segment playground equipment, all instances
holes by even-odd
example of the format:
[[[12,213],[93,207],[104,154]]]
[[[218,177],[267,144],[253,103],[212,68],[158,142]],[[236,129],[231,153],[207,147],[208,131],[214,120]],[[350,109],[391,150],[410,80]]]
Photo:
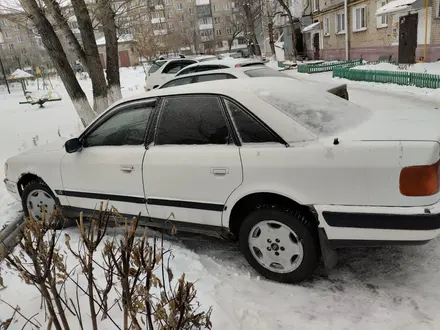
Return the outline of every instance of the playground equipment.
[[[34,105],[38,104],[39,108],[43,108],[45,103],[48,102],[61,101],[62,99],[61,95],[58,93],[54,91],[49,91],[39,97],[36,97],[32,96],[30,91],[26,91],[25,93],[26,101],[19,102],[19,104],[29,104]]]

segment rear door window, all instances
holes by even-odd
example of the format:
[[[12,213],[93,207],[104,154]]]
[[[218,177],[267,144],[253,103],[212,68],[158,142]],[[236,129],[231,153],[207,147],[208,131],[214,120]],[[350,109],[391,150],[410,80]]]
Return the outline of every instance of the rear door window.
[[[150,74],[155,72],[160,68],[167,62],[165,61],[155,61],[151,66],[148,72],[149,74],[150,72]]]
[[[230,79],[238,79],[232,75],[228,74],[216,73],[214,74],[206,74],[198,76],[196,76],[196,82],[204,82],[217,80]]]
[[[175,79],[171,81],[168,82],[161,87],[159,88],[161,89],[165,88],[172,87],[189,84],[192,83],[193,77],[182,77],[184,78]]]
[[[181,65],[180,61],[176,60],[177,61],[173,61],[167,64],[165,68],[164,68],[162,73],[167,74],[176,74],[181,69]]]

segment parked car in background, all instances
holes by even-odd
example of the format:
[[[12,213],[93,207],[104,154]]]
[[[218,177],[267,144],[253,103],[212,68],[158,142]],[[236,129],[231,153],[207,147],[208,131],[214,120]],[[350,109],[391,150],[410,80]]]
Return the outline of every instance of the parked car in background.
[[[217,60],[217,56],[213,55],[202,55],[191,57],[186,57],[182,55],[177,58],[164,58],[154,61],[151,65],[145,78],[145,90],[149,91],[161,85],[175,76],[177,72],[189,65],[196,63]]]
[[[172,222],[178,232],[185,231],[238,239],[240,248],[249,263],[260,274],[272,280],[284,282],[298,282],[312,275],[323,253],[326,266],[337,248],[347,247],[426,243],[440,234],[440,139],[437,127],[420,119],[416,112],[413,120],[400,121],[389,115],[389,121],[379,120],[369,110],[326,92],[317,90],[309,82],[279,77],[264,77],[249,79],[232,79],[161,89],[117,102],[95,120],[77,137],[34,148],[8,159],[5,165],[5,186],[12,196],[21,201],[25,214],[40,220],[46,211],[50,217],[55,206],[67,217],[77,216],[81,210],[87,218],[104,200],[128,218],[139,215],[147,227],[167,229]]]
[[[212,70],[223,69],[235,68],[254,67],[265,67],[265,64],[261,61],[256,60],[238,59],[225,59],[221,60],[212,60],[208,62],[196,63],[187,66],[181,70],[176,74],[176,77],[192,73]]]
[[[277,70],[270,68],[265,65],[247,66],[236,67],[227,69],[215,69],[219,65],[215,64],[213,66],[207,65],[200,65],[194,64],[182,70],[192,69],[188,71],[195,71],[197,72],[186,74],[179,74],[175,77],[158,88],[160,89],[178,86],[182,85],[198,83],[217,80],[232,79],[242,79],[266,77],[278,77],[294,79],[298,79]],[[324,90],[348,100],[349,100],[349,96],[346,84],[343,84],[334,86],[323,83],[309,83],[310,87],[314,85],[314,89],[319,90]],[[288,85],[289,81],[286,82]]]

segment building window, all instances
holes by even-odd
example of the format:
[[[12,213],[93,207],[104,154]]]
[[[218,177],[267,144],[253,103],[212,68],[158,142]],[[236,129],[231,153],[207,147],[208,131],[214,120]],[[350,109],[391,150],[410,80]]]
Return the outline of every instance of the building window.
[[[21,48],[21,53],[24,55],[28,54],[27,53],[27,49],[23,48],[22,50]]]
[[[182,15],[181,14],[179,18],[180,22],[184,22],[184,16]]]
[[[11,39],[13,37],[9,34],[11,33],[8,33],[6,30],[4,33],[4,35],[7,39]]]
[[[14,26],[14,30],[16,31],[20,31],[18,30],[20,29],[18,24],[15,24]]]
[[[205,18],[200,19],[200,24],[208,24],[208,20],[205,16]]]
[[[226,31],[226,32],[228,35],[232,35],[232,29],[231,28],[227,28]]]
[[[22,43],[23,41],[23,40],[22,36],[17,36],[16,40],[17,40],[18,43]]]
[[[345,33],[345,14],[343,13],[339,13],[335,15],[335,30],[336,34],[340,34]]]
[[[319,10],[319,0],[313,0],[313,11],[315,12]]]
[[[222,34],[220,29],[216,29],[216,34],[217,36],[221,36]]]
[[[170,30],[174,30],[174,24],[172,23],[168,23],[168,27]]]
[[[216,24],[220,23],[220,17],[214,17],[214,23]]]
[[[223,44],[220,40],[220,42],[217,42],[217,48],[223,48]]]
[[[6,21],[7,20],[4,19],[0,20],[0,26],[7,26]]]
[[[9,50],[12,50],[10,51],[14,50],[14,45],[13,44],[9,44],[8,46]]]
[[[219,9],[219,6],[215,4],[211,5],[213,6],[213,10],[216,11],[220,10]]]
[[[228,3],[224,3],[224,10],[229,10],[230,8],[230,4]]]
[[[183,10],[183,5],[180,1],[178,4],[177,2],[177,9],[179,10]]]
[[[193,15],[193,8],[189,8],[188,11],[189,9],[189,14],[192,15]]]
[[[353,8],[353,30],[354,32],[359,31],[363,31],[367,29],[366,20],[366,8],[367,7],[364,6],[360,7]]]
[[[238,39],[238,43],[239,45],[243,45],[246,44],[246,40],[244,39]]]
[[[72,21],[71,24],[72,29],[78,29],[78,25],[77,21]]]
[[[172,1],[170,0],[166,0],[164,1],[165,5],[171,5],[172,3]]]
[[[388,16],[386,15],[382,15],[377,17],[377,28],[380,28],[387,27],[387,20]],[[387,4],[387,1],[385,0],[381,0],[377,2],[377,9],[381,8]]]
[[[329,36],[330,34],[330,18],[329,16],[325,16],[324,19],[324,36]]]

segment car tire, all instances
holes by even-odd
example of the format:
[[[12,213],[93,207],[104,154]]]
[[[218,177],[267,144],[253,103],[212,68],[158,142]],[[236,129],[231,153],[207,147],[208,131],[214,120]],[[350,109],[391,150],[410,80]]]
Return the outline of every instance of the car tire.
[[[58,200],[47,184],[40,180],[34,180],[27,184],[24,188],[21,196],[22,200],[22,205],[25,216],[28,217],[30,216],[30,210],[33,214],[32,215],[35,219],[40,220],[42,219],[41,216],[42,207],[50,208],[52,204],[57,211],[60,207],[60,205]],[[52,227],[55,229],[61,229],[66,224],[60,213],[59,219],[57,219],[54,223]],[[34,212],[31,211],[34,209]]]
[[[287,283],[293,283],[301,281],[310,277],[316,268],[320,257],[319,242],[316,225],[299,211],[270,206],[264,206],[258,208],[245,218],[240,228],[239,237],[240,249],[248,262],[259,274],[270,280]]]

